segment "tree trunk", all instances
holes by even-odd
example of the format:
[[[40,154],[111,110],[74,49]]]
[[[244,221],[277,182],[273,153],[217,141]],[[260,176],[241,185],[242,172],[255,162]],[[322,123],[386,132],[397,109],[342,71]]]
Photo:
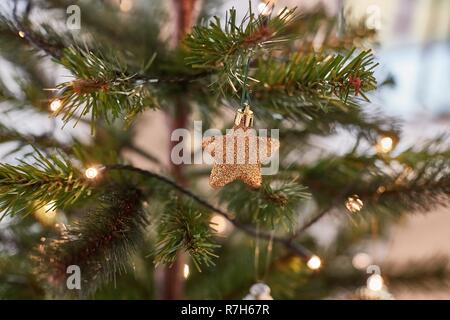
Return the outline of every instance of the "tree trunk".
[[[187,260],[186,256],[183,252],[179,252],[176,260],[171,267],[166,267],[163,274],[162,292],[161,296],[163,299],[174,300],[184,299],[184,266]],[[197,0],[173,0],[173,5],[176,16],[176,23],[175,34],[177,46],[179,45],[187,33],[189,33],[196,16],[196,11]],[[171,132],[175,129],[187,127],[187,122],[189,118],[190,107],[181,91],[179,96],[175,98],[174,109],[174,118],[171,118],[169,128]],[[183,164],[176,165],[171,162],[171,168],[172,174],[176,181],[183,186],[187,186],[187,182],[183,173]],[[172,147],[179,142],[171,142],[170,153]]]

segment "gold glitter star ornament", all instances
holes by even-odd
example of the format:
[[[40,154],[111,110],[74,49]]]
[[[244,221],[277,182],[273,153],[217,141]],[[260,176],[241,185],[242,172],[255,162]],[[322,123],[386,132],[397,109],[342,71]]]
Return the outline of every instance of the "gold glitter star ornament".
[[[235,180],[241,180],[252,188],[259,188],[262,182],[261,169],[261,162],[266,163],[279,147],[279,140],[267,137],[258,136],[253,128],[253,113],[247,103],[243,109],[239,109],[236,115],[233,129],[227,130],[227,135],[209,137],[204,139],[202,145],[205,151],[209,153],[213,159],[213,165],[209,181],[212,188],[219,188]]]

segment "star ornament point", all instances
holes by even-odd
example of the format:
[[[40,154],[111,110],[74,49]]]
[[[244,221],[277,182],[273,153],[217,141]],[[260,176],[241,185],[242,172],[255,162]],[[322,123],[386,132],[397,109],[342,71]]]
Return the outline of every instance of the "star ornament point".
[[[209,181],[212,188],[220,188],[233,181],[238,180],[242,181],[250,187],[256,189],[260,187],[262,182],[261,169],[261,164],[269,161],[273,154],[279,147],[279,140],[264,136],[257,136],[256,130],[238,124],[228,131],[226,135],[210,137],[203,139],[202,145],[204,150],[210,154],[213,159],[213,165]]]

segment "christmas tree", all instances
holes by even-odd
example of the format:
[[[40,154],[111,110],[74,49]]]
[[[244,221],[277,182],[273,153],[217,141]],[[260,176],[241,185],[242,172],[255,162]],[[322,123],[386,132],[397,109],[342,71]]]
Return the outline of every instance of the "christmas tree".
[[[449,204],[450,186],[450,152],[445,136],[404,148],[396,148],[402,134],[397,120],[374,111],[369,102],[372,94],[393,82],[391,78],[375,79],[377,64],[371,47],[376,45],[376,32],[363,22],[345,22],[345,12],[330,17],[321,5],[307,12],[275,7],[272,2],[263,2],[242,12],[232,9],[217,14],[215,1],[186,0],[162,1],[80,1],[75,5],[65,0],[13,1],[6,2],[0,18],[0,57],[5,76],[0,77],[1,109],[0,142],[7,150],[0,163],[0,297],[36,299],[56,298],[125,299],[288,299],[327,298],[343,292],[345,298],[391,299],[386,283],[418,284],[425,279],[441,280],[447,276],[439,260],[392,272],[364,262],[365,255],[357,258],[372,276],[345,263],[372,238],[382,239],[389,227],[407,214]],[[310,231],[326,216],[336,217],[335,238],[331,245],[323,246]],[[333,141],[344,132],[347,142],[333,151],[318,146],[317,139]],[[241,138],[245,142],[242,149],[227,148]],[[218,128],[213,136],[202,135],[207,129]]]

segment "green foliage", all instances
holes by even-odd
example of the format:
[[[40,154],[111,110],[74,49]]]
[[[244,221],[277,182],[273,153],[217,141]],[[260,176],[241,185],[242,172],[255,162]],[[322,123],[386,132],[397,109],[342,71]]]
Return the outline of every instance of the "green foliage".
[[[74,223],[62,234],[61,238],[44,243],[42,248],[35,258],[37,267],[37,273],[43,282],[49,285],[55,294],[63,294],[66,290],[67,266],[76,265],[80,267],[82,279],[81,288],[83,295],[91,294],[104,283],[112,280],[118,275],[127,271],[130,258],[143,241],[148,222],[145,211],[142,207],[143,194],[132,185],[125,184],[118,186],[108,186],[99,198],[100,204],[93,210],[88,212],[80,219]]]
[[[141,81],[138,74],[128,74],[128,68],[117,55],[97,53],[79,48],[71,47],[64,50],[64,54],[58,62],[72,72],[76,79],[72,81],[63,83],[57,86],[61,93],[58,97],[62,103],[62,107],[55,112],[55,116],[63,113],[63,120],[66,124],[70,119],[83,117],[90,113],[92,130],[94,130],[96,119],[100,117],[108,122],[121,117],[129,123],[138,114],[146,108],[155,108],[159,106],[150,87],[145,81]],[[147,67],[152,63],[151,59]]]
[[[255,279],[254,252],[255,252],[253,239],[246,237],[242,237],[242,234],[232,233],[226,240],[226,244],[217,250],[218,257],[216,266],[213,268],[208,268],[199,273],[192,269],[186,284],[187,297],[190,299],[242,299],[248,292],[250,286],[254,283]]]
[[[418,152],[411,149],[404,152],[390,160],[389,171],[394,173],[389,175],[390,179],[385,179],[386,175],[379,175],[376,180],[379,180],[377,190],[373,187],[363,194],[368,201],[368,210],[378,214],[411,211],[421,211],[425,212],[437,207],[449,205],[450,191],[450,158],[448,152],[440,153],[431,153],[426,156],[422,150]]]
[[[36,150],[36,154],[32,157],[35,161],[32,165],[20,160],[20,165],[0,164],[0,211],[5,215],[27,214],[46,205],[50,204],[52,208],[63,208],[74,203],[80,198],[90,195],[91,191],[90,183],[84,179],[81,173],[72,165],[68,159],[59,154],[55,155],[47,154],[45,155]]]
[[[221,200],[227,207],[229,211],[236,214],[240,220],[253,223],[259,223],[272,229],[281,225],[289,230],[293,227],[297,209],[301,201],[309,198],[310,194],[305,187],[295,181],[280,181],[275,180],[271,182],[264,182],[260,189],[254,190],[249,188],[242,183],[237,182],[226,186],[221,190],[220,195]]]
[[[166,206],[158,221],[157,230],[157,239],[155,247],[155,261],[157,265],[162,263],[171,265],[174,262],[179,251],[186,251],[189,255],[199,271],[202,264],[209,266],[214,265],[213,259],[217,257],[212,251],[219,246],[211,241],[213,234],[209,224],[209,214],[206,213],[192,206],[191,204],[172,199]]]
[[[339,54],[324,56],[312,53],[306,55],[297,53],[293,54],[285,62],[277,58],[264,59],[259,61],[254,77],[259,80],[251,86],[251,90],[257,103],[254,103],[259,107],[264,107],[273,112],[279,113],[287,118],[304,120],[310,118],[316,118],[331,109],[336,108],[342,110],[347,114],[355,111],[358,107],[354,99],[359,95],[368,101],[365,92],[376,89],[376,81],[373,75],[373,69],[378,65],[373,62],[374,58],[370,51],[364,51],[354,56],[355,51],[353,48],[345,57]],[[353,77],[360,80],[362,87],[357,87],[350,81]]]
[[[324,158],[312,165],[300,168],[300,172],[303,182],[310,187],[317,201],[323,205],[327,204],[336,205],[340,202],[342,206],[346,198],[352,194],[357,194],[365,204],[361,213],[370,212],[379,216],[386,215],[399,215],[405,212],[420,210],[427,211],[440,205],[447,205],[450,194],[450,188],[449,183],[450,179],[448,151],[434,151],[430,148],[434,143],[428,142],[430,147],[417,151],[410,149],[403,152],[396,156],[389,156],[377,155],[370,156],[351,153],[341,156],[332,156]],[[332,200],[338,202],[333,204]]]
[[[239,87],[244,81],[244,77],[243,69],[250,53],[257,50],[275,47],[289,39],[285,31],[290,19],[295,21],[296,15],[293,10],[284,9],[277,16],[272,18],[262,15],[255,15],[250,8],[249,12],[239,24],[237,21],[236,9],[230,9],[223,24],[219,17],[215,17],[208,25],[202,26],[195,26],[191,34],[187,37],[185,42],[188,48],[189,52],[186,62],[193,67],[214,72],[218,75],[218,81],[219,85],[227,83],[236,91],[236,87]]]
[[[185,59],[187,63],[195,68],[210,69],[221,69],[225,67],[224,64],[231,59],[258,46],[262,48],[273,46],[273,45],[287,40],[286,36],[283,32],[286,28],[289,20],[295,18],[294,10],[283,9],[277,16],[272,18],[262,15],[256,15],[250,10],[241,23],[237,23],[237,13],[235,9],[229,10],[223,24],[217,15],[208,25],[200,26],[194,26],[191,35],[187,37],[185,42],[190,51],[189,57]]]
[[[1,223],[0,234],[0,300],[15,298],[16,299],[45,299],[45,290],[41,285],[33,272],[33,265],[30,261],[30,254],[34,249],[40,238],[47,235],[48,228],[36,233],[37,226],[34,216],[30,216],[17,219],[6,219]]]

